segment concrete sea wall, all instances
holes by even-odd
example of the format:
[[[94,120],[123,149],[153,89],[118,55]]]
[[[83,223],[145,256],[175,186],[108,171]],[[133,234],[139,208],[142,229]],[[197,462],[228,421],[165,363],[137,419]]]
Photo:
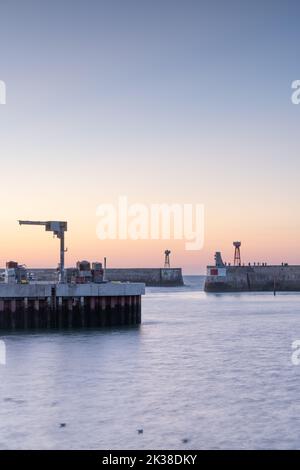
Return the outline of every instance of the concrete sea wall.
[[[108,283],[103,284],[69,285],[42,284],[14,285],[4,284],[0,285],[0,329],[4,330],[27,329],[38,329],[45,328],[49,329],[80,328],[91,328],[127,325],[137,325],[141,323],[141,297],[144,293],[144,284],[126,284]]]
[[[106,270],[106,279],[110,281],[129,282],[140,282],[145,283],[146,286],[180,286],[184,285],[182,273],[182,268],[110,268]],[[29,269],[30,272],[34,273],[36,281],[42,281],[55,282],[57,278],[57,270],[48,268],[50,269]]]
[[[300,266],[296,265],[292,266],[286,265],[267,266],[229,266],[219,269],[214,266],[209,266],[205,284],[205,291],[210,292],[227,292],[256,291],[285,291],[300,291]],[[209,275],[217,269],[219,275]]]
[[[107,280],[113,281],[130,282],[142,282],[146,284],[146,286],[179,286],[183,285],[183,281],[182,272],[181,268],[166,268],[168,269],[160,268],[118,268],[116,269],[107,269],[106,276]]]

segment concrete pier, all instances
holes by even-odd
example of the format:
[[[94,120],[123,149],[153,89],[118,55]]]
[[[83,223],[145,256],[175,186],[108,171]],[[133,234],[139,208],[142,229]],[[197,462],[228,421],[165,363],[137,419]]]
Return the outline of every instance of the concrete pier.
[[[208,266],[206,279],[204,288],[206,292],[227,292],[260,291],[291,291],[300,292],[300,265],[262,265],[240,266],[231,266],[225,265],[220,267],[216,266]]]
[[[182,272],[181,268],[117,268],[115,269],[111,268],[106,270],[106,279],[111,281],[132,282],[143,282],[147,286],[171,286],[180,286],[184,285],[183,279]]]
[[[180,286],[184,285],[182,273],[182,268],[110,268],[105,271],[106,280],[113,281],[139,283],[143,283],[147,286]],[[36,281],[51,282],[55,282],[57,277],[57,270],[49,268],[40,269],[34,268],[36,269],[27,269],[34,274]]]
[[[144,284],[109,283],[97,284],[92,283],[88,284],[29,284],[25,285],[15,284],[0,284],[0,329],[37,329],[92,328],[125,325],[136,325],[141,323],[141,297],[145,292]]]

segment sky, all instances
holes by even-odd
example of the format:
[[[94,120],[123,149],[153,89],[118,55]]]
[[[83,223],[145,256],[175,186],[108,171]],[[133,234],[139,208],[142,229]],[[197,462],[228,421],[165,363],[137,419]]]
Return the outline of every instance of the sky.
[[[211,262],[216,249],[222,251],[224,260],[233,261],[233,240],[241,240],[242,262],[300,263],[299,168],[299,139],[300,107],[291,103],[291,82],[300,78],[298,45],[300,37],[299,22],[300,5],[299,1],[145,0],[0,0],[0,79],[7,84],[6,104],[0,106],[1,209],[0,266],[10,258],[33,267],[56,266],[58,261],[58,242],[40,227],[19,227],[17,219],[68,220],[66,264],[71,267],[78,259],[101,260],[106,256],[110,267],[162,266],[164,249],[171,249],[171,266],[181,266],[186,274],[202,273]],[[116,204],[121,195],[127,196],[129,203],[152,204],[204,204],[204,247],[198,251],[185,251],[185,240],[99,240],[96,233],[98,221],[97,208],[102,203]]]

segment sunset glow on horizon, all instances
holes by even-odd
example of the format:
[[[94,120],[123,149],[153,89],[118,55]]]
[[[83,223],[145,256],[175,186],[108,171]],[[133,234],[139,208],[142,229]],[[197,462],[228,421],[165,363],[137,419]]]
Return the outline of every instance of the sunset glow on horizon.
[[[259,2],[249,2],[246,9],[237,2],[208,2],[204,5],[194,1],[141,2],[135,1],[90,2],[88,7],[81,1],[48,2],[41,8],[38,1],[19,2],[12,0],[1,5],[2,26],[0,32],[0,79],[6,82],[7,103],[0,106],[1,203],[0,268],[11,259],[32,267],[57,267],[59,242],[40,227],[19,227],[18,219],[68,221],[66,265],[73,266],[79,259],[100,260],[106,255],[109,267],[163,267],[165,248],[171,249],[171,267],[182,267],[185,274],[204,273],[206,265],[214,262],[214,251],[220,251],[227,262],[233,262],[233,240],[241,240],[242,262],[256,262],[300,264],[300,223],[298,215],[299,186],[298,177],[300,167],[298,135],[300,107],[291,103],[291,84],[300,74],[291,45],[298,34],[298,4],[293,19],[280,1],[270,2],[270,8],[263,8]],[[200,251],[185,251],[184,240],[99,240],[96,233],[98,204],[116,203],[120,195],[126,195],[130,203],[151,204],[203,204],[205,209],[204,246]],[[12,32],[10,18],[14,18],[15,28]],[[277,35],[279,25],[283,34]]]

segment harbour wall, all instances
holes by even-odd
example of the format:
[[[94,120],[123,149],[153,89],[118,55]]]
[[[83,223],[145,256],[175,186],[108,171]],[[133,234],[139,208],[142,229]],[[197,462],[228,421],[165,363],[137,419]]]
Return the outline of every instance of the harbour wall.
[[[182,272],[181,268],[121,268],[113,269],[111,268],[106,270],[106,279],[111,281],[132,282],[143,282],[147,286],[181,286],[184,284],[183,281]]]
[[[110,281],[127,282],[141,282],[148,286],[180,286],[184,285],[182,273],[182,268],[108,268],[106,271],[106,280]],[[57,279],[57,270],[49,268],[41,269],[27,269],[34,274],[36,281],[42,281],[55,282]]]
[[[219,268],[215,266],[208,266],[204,290],[208,292],[226,292],[259,291],[300,291],[300,265],[261,265],[259,266],[226,266]],[[211,275],[211,273],[217,271],[218,275]]]
[[[25,285],[15,284],[0,284],[0,330],[31,329],[40,329],[91,328],[127,325],[137,325],[141,323],[141,297],[144,293],[144,284],[121,284],[108,283],[104,284],[87,284],[83,285],[57,284],[29,284]]]

